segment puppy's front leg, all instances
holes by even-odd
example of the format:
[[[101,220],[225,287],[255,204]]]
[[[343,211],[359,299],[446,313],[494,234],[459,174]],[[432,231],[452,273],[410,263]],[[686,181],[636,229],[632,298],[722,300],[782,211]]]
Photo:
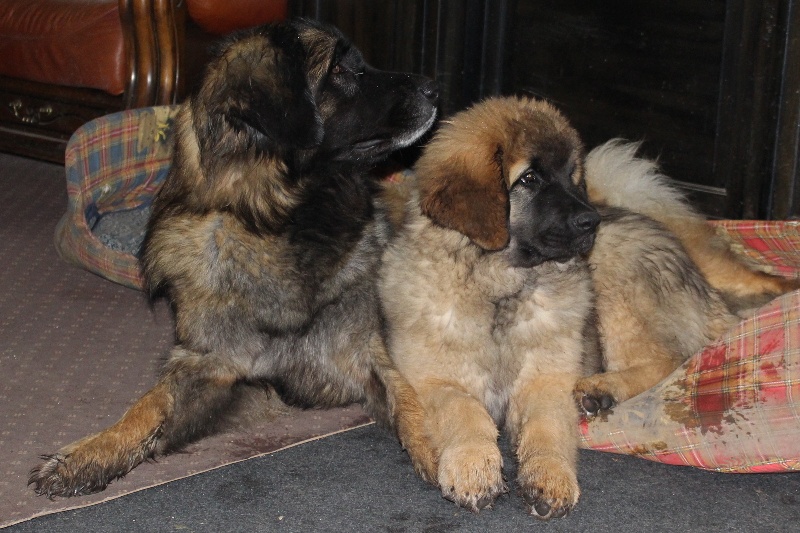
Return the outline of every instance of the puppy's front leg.
[[[141,462],[157,453],[167,453],[201,435],[216,421],[223,410],[229,406],[233,398],[232,386],[242,376],[232,365],[212,355],[199,355],[176,348],[161,378],[156,385],[133,405],[118,422],[105,430],[72,443],[53,454],[41,456],[45,461],[31,470],[29,481],[37,494],[49,497],[86,495],[103,490],[113,480],[122,477]]]
[[[572,394],[576,376],[569,374],[541,374],[530,378],[518,380],[511,398],[506,422],[514,442],[519,463],[518,482],[521,494],[530,507],[531,514],[545,520],[564,516],[576,505],[580,493],[576,475],[577,452],[577,439],[576,426],[578,419],[578,412],[573,403]]]
[[[495,423],[482,403],[457,384],[437,381],[427,383],[417,388],[427,415],[428,427],[434,446],[439,452],[437,481],[444,497],[474,512],[491,505],[498,495],[508,491],[502,475],[502,457],[497,443],[498,431]]]
[[[374,370],[380,378],[385,388],[385,400],[382,396],[379,401],[367,389],[366,410],[380,421],[384,411],[389,420],[382,420],[392,426],[403,447],[408,453],[416,472],[427,482],[436,483],[438,454],[433,445],[426,429],[425,411],[414,388],[397,369],[387,353],[383,339],[376,335],[371,340],[371,351]]]

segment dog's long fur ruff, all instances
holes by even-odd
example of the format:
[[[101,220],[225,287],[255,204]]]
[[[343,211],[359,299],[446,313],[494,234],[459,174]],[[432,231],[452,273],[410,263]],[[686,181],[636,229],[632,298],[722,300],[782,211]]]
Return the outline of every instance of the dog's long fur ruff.
[[[32,470],[30,480],[38,494],[68,496],[96,492],[154,454],[167,453],[210,431],[217,420],[236,406],[239,389],[266,382],[287,404],[324,407],[360,402],[374,418],[398,430],[418,469],[424,474],[432,469],[424,435],[413,427],[421,411],[412,390],[393,367],[383,344],[375,281],[380,258],[390,232],[387,215],[368,170],[392,151],[412,143],[429,129],[436,115],[436,84],[420,76],[383,72],[366,65],[358,50],[335,29],[305,21],[293,21],[243,31],[225,40],[216,51],[199,90],[182,105],[175,128],[176,142],[172,169],[156,198],[144,247],[144,271],[151,290],[167,294],[176,313],[176,344],[160,380],[113,427],[70,444]]]

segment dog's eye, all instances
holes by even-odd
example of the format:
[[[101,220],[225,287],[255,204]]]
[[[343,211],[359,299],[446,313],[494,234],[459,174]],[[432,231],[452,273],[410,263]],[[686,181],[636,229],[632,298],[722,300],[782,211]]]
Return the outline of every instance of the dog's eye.
[[[340,63],[335,64],[331,70],[331,74],[334,75],[350,74],[354,76],[360,76],[364,74],[364,67],[356,69],[345,67]]]
[[[539,175],[536,171],[532,169],[528,169],[521,175],[518,181],[525,185],[532,185],[538,183],[541,179]]]

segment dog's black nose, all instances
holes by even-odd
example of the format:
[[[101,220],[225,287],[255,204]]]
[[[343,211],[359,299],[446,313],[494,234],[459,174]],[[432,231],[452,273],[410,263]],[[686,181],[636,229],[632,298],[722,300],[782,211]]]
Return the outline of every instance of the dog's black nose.
[[[432,80],[428,80],[419,87],[420,92],[428,99],[435,104],[438,100],[439,96],[439,91],[438,84]]]
[[[573,214],[573,215],[570,219],[570,223],[573,229],[582,234],[594,232],[599,224],[601,219],[599,214],[595,210],[589,211],[582,211]]]

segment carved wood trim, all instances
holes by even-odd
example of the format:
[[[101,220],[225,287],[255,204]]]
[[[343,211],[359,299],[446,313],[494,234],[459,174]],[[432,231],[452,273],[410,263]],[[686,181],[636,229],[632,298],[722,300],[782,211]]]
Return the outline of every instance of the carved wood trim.
[[[184,0],[119,0],[119,8],[126,45],[129,70],[129,80],[124,99],[125,108],[131,108],[174,103],[180,90],[180,55],[183,49],[183,42],[186,7]]]

